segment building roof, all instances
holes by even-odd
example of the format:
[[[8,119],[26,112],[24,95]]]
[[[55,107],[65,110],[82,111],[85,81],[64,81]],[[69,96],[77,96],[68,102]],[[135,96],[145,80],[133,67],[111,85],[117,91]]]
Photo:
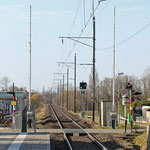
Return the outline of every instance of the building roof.
[[[9,92],[0,92],[0,100],[13,100],[13,95],[8,93]],[[19,98],[26,99],[26,92],[18,91],[19,92],[15,92],[15,97],[19,99]]]

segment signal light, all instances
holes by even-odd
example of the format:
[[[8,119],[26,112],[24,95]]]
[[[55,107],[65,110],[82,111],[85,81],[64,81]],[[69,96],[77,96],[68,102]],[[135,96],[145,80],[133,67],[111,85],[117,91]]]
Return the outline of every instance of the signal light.
[[[85,82],[80,82],[80,89],[86,89],[87,87],[87,83]]]

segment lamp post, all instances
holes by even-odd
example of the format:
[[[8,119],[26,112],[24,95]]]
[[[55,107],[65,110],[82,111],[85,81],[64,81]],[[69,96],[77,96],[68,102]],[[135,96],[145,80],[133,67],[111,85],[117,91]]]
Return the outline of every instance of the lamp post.
[[[118,122],[120,125],[120,81],[119,83],[120,79],[119,81],[119,76],[123,75],[125,73],[122,72],[120,73],[118,73]]]

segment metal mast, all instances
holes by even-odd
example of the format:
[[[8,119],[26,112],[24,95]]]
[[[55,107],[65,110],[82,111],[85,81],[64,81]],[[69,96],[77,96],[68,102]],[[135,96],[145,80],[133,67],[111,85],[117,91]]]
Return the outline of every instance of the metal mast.
[[[114,37],[113,50],[113,100],[112,111],[115,112],[115,15],[116,9],[114,6]]]
[[[93,114],[91,115],[93,115],[92,119],[94,123],[95,117],[95,22],[94,9],[94,0],[92,2],[92,9],[93,13],[92,11],[93,15]]]
[[[69,100],[68,93],[69,86],[68,88],[69,84],[69,67],[67,67],[67,106],[66,104],[67,108],[66,106],[67,110],[70,108],[68,108],[69,104],[68,106],[69,101],[68,103]]]
[[[75,53],[74,64],[74,113],[76,113],[76,55]]]
[[[30,4],[30,38],[29,47],[30,45],[29,54],[29,112],[31,109],[31,12],[32,8]]]

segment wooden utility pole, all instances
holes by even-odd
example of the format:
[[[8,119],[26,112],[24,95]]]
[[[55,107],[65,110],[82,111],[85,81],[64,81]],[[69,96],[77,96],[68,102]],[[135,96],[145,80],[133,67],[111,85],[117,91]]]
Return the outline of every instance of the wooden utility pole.
[[[68,105],[69,102],[68,96],[68,92],[69,86],[68,88],[69,84],[69,67],[67,67],[67,102],[66,107],[68,111],[69,107],[68,109],[69,103]]]
[[[76,113],[76,55],[75,53],[74,64],[74,113]]]
[[[62,107],[64,107],[64,74],[63,76],[63,92],[62,103]]]

